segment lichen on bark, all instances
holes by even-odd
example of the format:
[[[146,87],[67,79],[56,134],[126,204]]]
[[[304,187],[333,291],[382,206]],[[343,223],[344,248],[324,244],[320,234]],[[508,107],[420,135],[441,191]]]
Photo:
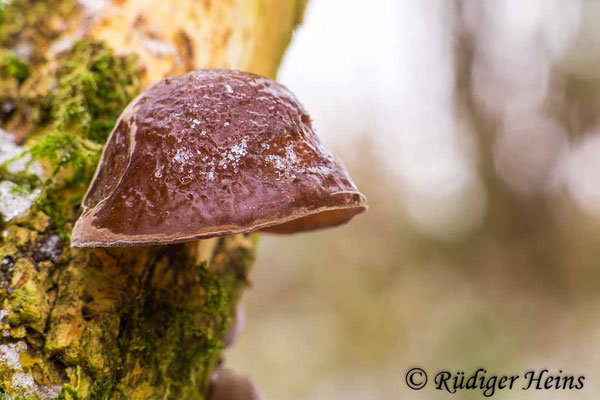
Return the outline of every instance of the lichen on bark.
[[[17,364],[0,363],[0,382],[7,394],[53,399],[48,393],[67,399],[143,399],[166,398],[202,399],[207,389],[209,374],[217,360],[230,317],[246,280],[247,270],[253,259],[254,242],[251,237],[237,236],[172,246],[112,249],[72,250],[48,231],[51,221],[40,211],[36,217],[24,216],[9,224],[5,241],[0,248],[2,281],[6,283],[1,289],[3,319],[0,327],[3,336],[0,343],[7,346],[18,346]],[[14,379],[24,373],[34,378],[26,387]],[[9,357],[0,347],[0,359]]]
[[[35,206],[51,216],[53,229],[63,238],[68,238],[69,223],[74,219],[81,198],[94,171],[104,143],[120,112],[139,91],[138,73],[134,57],[117,57],[106,44],[87,41],[80,41],[46,67],[37,68],[31,76],[18,86],[16,107],[11,118],[28,128],[21,136],[29,141],[28,149],[20,156],[29,156],[29,162],[41,161],[49,175],[40,181],[24,172],[17,176],[7,176],[5,167],[4,172],[5,177],[21,184],[28,182],[28,191],[38,184],[43,190]]]

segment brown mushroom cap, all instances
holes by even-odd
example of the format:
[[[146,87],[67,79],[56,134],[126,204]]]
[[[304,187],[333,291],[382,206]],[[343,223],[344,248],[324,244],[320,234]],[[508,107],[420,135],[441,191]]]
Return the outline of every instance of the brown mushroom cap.
[[[244,72],[227,70],[200,70],[158,82],[133,101],[122,114],[106,145],[95,176],[83,201],[83,213],[75,225],[71,238],[72,247],[102,247],[165,244],[260,230],[273,233],[290,233],[340,225],[366,209],[365,198],[356,188],[348,174],[332,155],[324,149],[312,129],[309,116],[293,94],[285,87],[266,78]]]

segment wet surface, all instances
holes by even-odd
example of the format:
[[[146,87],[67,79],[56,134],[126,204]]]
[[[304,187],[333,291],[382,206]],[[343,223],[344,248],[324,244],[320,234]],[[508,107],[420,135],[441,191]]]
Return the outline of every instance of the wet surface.
[[[345,222],[364,209],[364,197],[359,193],[346,172],[322,146],[312,129],[310,117],[292,93],[285,87],[262,77],[237,71],[217,70],[201,70],[175,78],[163,80],[151,87],[125,110],[108,142],[98,173],[84,201],[84,213],[73,233],[73,245],[125,245],[129,243],[164,243],[252,230],[296,220],[295,224],[272,229],[280,234],[335,225]]]

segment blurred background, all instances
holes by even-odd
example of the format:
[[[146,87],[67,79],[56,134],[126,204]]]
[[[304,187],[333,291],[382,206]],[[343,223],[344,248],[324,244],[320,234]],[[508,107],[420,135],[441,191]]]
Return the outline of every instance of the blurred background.
[[[404,372],[417,364],[432,373],[440,369],[472,371],[482,366],[496,373],[516,374],[543,368],[586,377],[584,390],[567,392],[501,391],[493,399],[597,399],[600,387],[600,2],[593,0],[310,0],[305,18],[286,55],[278,79],[294,91],[312,115],[317,132],[327,147],[344,161],[361,191],[369,198],[370,210],[342,228],[285,238],[263,237],[252,279],[254,287],[245,296],[247,330],[226,354],[226,364],[258,380],[267,399],[483,399],[480,391],[465,391],[453,396],[427,388],[413,393],[404,384]]]

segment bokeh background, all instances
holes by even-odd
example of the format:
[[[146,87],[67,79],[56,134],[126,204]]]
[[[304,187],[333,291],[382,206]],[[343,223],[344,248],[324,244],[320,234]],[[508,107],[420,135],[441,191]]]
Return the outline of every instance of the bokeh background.
[[[501,391],[493,399],[597,399],[600,391],[600,9],[598,0],[310,0],[303,24],[298,30],[277,78],[291,88],[305,104],[325,145],[342,159],[369,200],[370,210],[342,228],[284,238],[263,237],[252,279],[254,288],[245,295],[247,330],[226,354],[226,365],[248,374],[260,384],[267,399],[395,399],[483,399],[482,393],[465,391],[453,396],[427,388],[413,393],[403,383],[406,370],[418,364],[431,373],[441,369],[472,371],[481,366],[496,373],[520,374],[533,368],[586,376],[584,390],[567,392]]]

